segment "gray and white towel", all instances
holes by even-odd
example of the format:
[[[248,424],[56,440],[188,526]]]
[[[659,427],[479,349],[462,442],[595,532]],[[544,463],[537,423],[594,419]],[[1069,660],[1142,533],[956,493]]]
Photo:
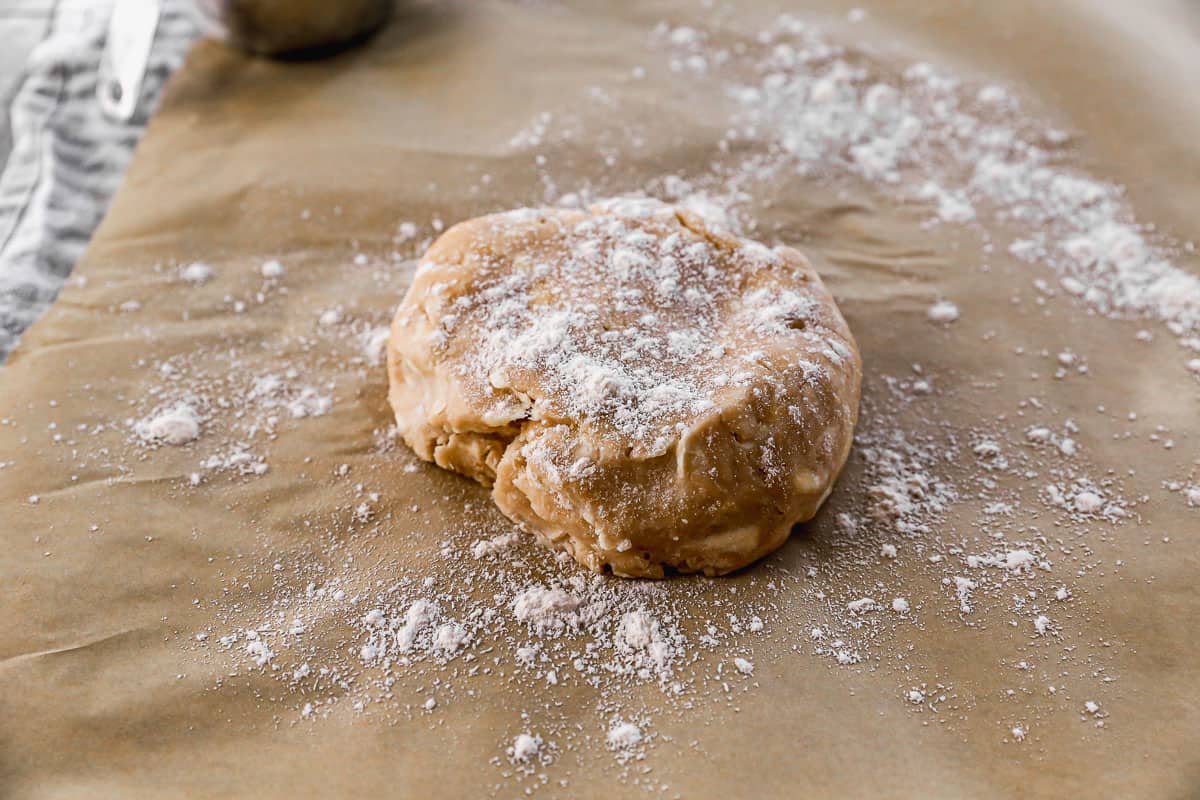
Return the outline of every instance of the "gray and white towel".
[[[122,122],[103,116],[96,98],[96,83],[114,0],[7,0],[0,12],[0,39],[6,46],[0,57],[0,235],[0,362],[6,357],[23,331],[53,301],[103,216],[166,81],[200,32],[197,20],[188,0],[162,0],[160,18],[136,111],[130,121]]]

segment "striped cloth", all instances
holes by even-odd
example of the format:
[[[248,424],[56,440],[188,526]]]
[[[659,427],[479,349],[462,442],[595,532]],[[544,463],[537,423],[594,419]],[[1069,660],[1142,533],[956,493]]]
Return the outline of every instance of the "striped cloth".
[[[113,0],[7,0],[0,12],[0,35],[9,51],[21,54],[21,35],[26,36],[27,56],[14,74],[0,75],[0,100],[7,109],[9,135],[0,135],[0,220],[0,363],[5,359],[21,333],[53,301],[104,214],[164,84],[200,30],[188,0],[162,0],[162,13],[136,113],[128,123],[110,120],[101,113],[96,100],[97,75]]]

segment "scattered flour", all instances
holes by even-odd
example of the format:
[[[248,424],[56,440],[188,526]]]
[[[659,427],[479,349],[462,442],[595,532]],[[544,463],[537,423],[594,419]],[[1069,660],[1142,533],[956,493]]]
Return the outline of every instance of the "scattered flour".
[[[260,273],[263,278],[270,279],[277,279],[283,277],[285,273],[285,269],[281,262],[277,260],[270,260],[263,263],[260,268]]]
[[[185,282],[196,285],[206,283],[213,279],[215,275],[215,271],[210,265],[200,262],[196,262],[186,266],[180,270],[180,278]]]
[[[520,532],[510,531],[495,536],[491,538],[477,541],[472,547],[472,554],[477,559],[500,556],[515,547],[521,540]]]
[[[878,609],[878,605],[874,599],[868,597],[864,597],[847,603],[847,609],[853,614],[861,614]]]
[[[543,742],[540,736],[532,735],[528,733],[523,733],[516,736],[509,751],[511,761],[524,763],[535,759],[541,750]]]
[[[148,442],[161,442],[176,446],[186,444],[195,440],[201,435],[201,421],[196,411],[191,405],[180,404],[136,422],[135,432],[142,439]]]
[[[1081,491],[1074,496],[1072,504],[1075,510],[1081,513],[1088,514],[1092,514],[1098,512],[1104,505],[1104,500],[1100,495],[1093,491]]]
[[[366,330],[362,336],[362,351],[365,362],[371,366],[379,366],[384,363],[387,344],[391,330],[386,326],[380,326]]]
[[[1200,485],[1189,487],[1186,491],[1186,499],[1189,506],[1196,507],[1200,507]]]
[[[744,181],[792,170],[814,175],[837,173],[855,176],[918,202],[933,203],[936,218],[949,225],[1015,221],[1023,231],[1008,243],[1008,252],[1020,260],[1055,270],[1064,289],[1100,313],[1115,317],[1141,316],[1157,318],[1177,337],[1190,337],[1200,325],[1200,279],[1171,263],[1149,240],[1150,227],[1132,222],[1121,187],[1091,177],[1063,163],[1060,157],[1068,137],[1055,129],[1036,125],[1023,114],[1018,98],[1000,86],[973,87],[933,65],[919,62],[900,68],[834,42],[794,16],[782,15],[757,35],[758,48],[713,51],[705,35],[676,36],[679,30],[663,25],[656,34],[682,63],[699,58],[710,67],[720,63],[727,93],[740,107],[734,130],[737,140],[770,140],[779,155],[766,159],[751,157],[739,168]],[[942,323],[958,318],[951,305],[931,307]],[[680,70],[710,84],[721,79],[707,70]],[[761,79],[747,83],[743,77],[746,67]],[[993,209],[985,216],[977,209],[985,203]]]
[[[582,603],[581,598],[560,588],[548,588],[534,585],[519,594],[512,603],[513,614],[517,620],[525,623],[539,632],[564,632],[568,627],[578,627],[578,618],[574,613]]]
[[[629,751],[638,746],[643,740],[643,732],[636,724],[628,722],[617,722],[607,732],[607,741],[610,749],[621,751]]]
[[[942,300],[930,306],[927,311],[927,317],[932,321],[938,323],[949,323],[956,322],[960,316],[960,312],[958,306],[952,302]]]

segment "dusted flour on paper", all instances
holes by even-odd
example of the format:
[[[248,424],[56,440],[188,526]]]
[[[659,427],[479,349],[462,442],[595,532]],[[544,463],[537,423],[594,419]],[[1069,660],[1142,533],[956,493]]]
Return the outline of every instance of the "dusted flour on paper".
[[[834,674],[835,704],[865,701],[875,712],[965,739],[980,752],[1010,749],[1013,766],[1029,767],[1068,736],[1098,750],[1113,729],[1129,734],[1131,703],[1154,704],[1127,670],[1150,652],[1108,612],[1102,590],[1123,581],[1152,593],[1162,586],[1137,554],[1174,555],[1185,532],[1147,525],[1160,507],[1200,515],[1200,476],[1189,463],[1193,435],[1146,396],[1108,391],[1132,366],[1113,362],[1102,343],[1125,336],[1169,387],[1195,385],[1194,287],[1184,268],[1189,246],[1137,222],[1119,187],[1085,174],[1071,137],[1030,117],[1015,90],[972,83],[937,66],[890,62],[786,16],[739,40],[673,24],[646,35],[661,57],[627,79],[710,89],[730,101],[721,148],[687,154],[686,172],[627,176],[639,123],[618,83],[582,97],[578,108],[549,108],[510,149],[537,174],[538,188],[513,198],[488,174],[479,174],[480,206],[545,205],[582,209],[599,197],[641,190],[771,245],[796,239],[763,198],[802,187],[827,187],[828,197],[881,198],[875,219],[964,242],[947,262],[985,284],[977,293],[913,281],[881,299],[844,275],[879,265],[837,256],[843,242],[804,242],[848,313],[886,323],[869,334],[878,359],[867,364],[862,418],[844,475],[821,516],[777,554],[722,582],[687,576],[656,584],[594,576],[531,542],[494,510],[482,491],[413,459],[386,422],[365,423],[361,398],[379,394],[390,304],[407,286],[415,260],[462,208],[407,208],[392,237],[325,267],[355,291],[290,305],[311,273],[301,254],[263,253],[241,259],[199,252],[150,273],[165,287],[159,298],[118,283],[104,301],[138,351],[130,369],[143,383],[110,419],[72,413],[109,387],[76,387],[77,396],[49,398],[53,425],[27,428],[28,448],[48,448],[64,469],[20,494],[23,512],[46,514],[74,499],[67,489],[106,474],[113,494],[148,477],[169,511],[208,502],[274,510],[274,499],[319,484],[330,503],[239,517],[237,548],[214,549],[210,520],[189,516],[187,545],[210,582],[170,587],[193,610],[172,615],[180,665],[158,679],[214,709],[227,697],[254,698],[270,736],[292,727],[317,742],[359,726],[391,727],[441,748],[477,742],[480,713],[503,719],[475,755],[492,766],[498,794],[571,792],[579,765],[598,760],[621,792],[632,786],[671,796],[669,769],[694,747],[710,752],[727,745],[725,726],[740,710],[778,701],[788,676]],[[151,316],[203,314],[228,320],[222,335],[166,353],[152,337]],[[100,503],[82,530],[48,526],[33,534],[46,562],[115,534]],[[557,157],[582,130],[621,144],[586,184]],[[338,215],[314,201],[300,219],[327,236]],[[289,317],[266,337],[245,336],[240,326],[268,319],[282,307]],[[1063,324],[991,327],[990,319],[1011,314]],[[151,558],[162,550],[161,538],[137,536],[130,553]],[[26,452],[0,455],[0,470],[22,469]],[[219,718],[239,735],[247,722]],[[903,281],[881,270],[872,281]],[[930,652],[944,642],[955,658]]]

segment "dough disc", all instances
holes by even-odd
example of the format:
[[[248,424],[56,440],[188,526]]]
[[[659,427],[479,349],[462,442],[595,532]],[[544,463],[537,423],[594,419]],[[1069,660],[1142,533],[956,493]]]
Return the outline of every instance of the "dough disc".
[[[465,221],[444,233],[425,254],[393,321],[388,349],[389,396],[403,440],[422,458],[491,486],[496,505],[523,528],[592,569],[627,576],[660,577],[669,571],[721,574],[738,569],[782,545],[795,524],[811,518],[828,495],[849,451],[859,403],[861,360],[849,329],[814,269],[798,251],[741,239],[684,210],[651,200],[619,199],[581,210],[525,209]]]

